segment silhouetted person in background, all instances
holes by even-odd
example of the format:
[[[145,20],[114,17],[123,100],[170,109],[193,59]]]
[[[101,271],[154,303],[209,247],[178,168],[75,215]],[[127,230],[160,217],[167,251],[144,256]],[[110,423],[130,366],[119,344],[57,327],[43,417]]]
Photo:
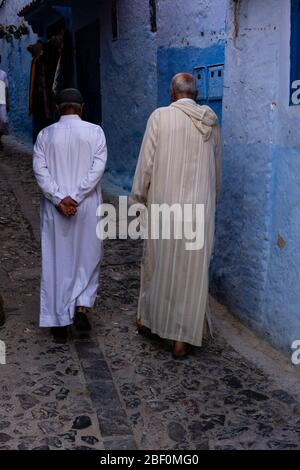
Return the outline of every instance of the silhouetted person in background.
[[[0,69],[0,150],[2,147],[2,136],[8,134],[8,119],[9,105],[8,86],[8,82],[7,75],[4,71]],[[1,63],[1,55],[0,57],[0,65]]]

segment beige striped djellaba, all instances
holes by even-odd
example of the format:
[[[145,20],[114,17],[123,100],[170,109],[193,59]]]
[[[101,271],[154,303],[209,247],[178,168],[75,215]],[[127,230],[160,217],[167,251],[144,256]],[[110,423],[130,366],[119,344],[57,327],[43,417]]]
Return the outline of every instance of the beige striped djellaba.
[[[141,285],[138,312],[138,319],[154,333],[165,339],[185,342],[195,346],[201,346],[205,327],[208,321],[209,309],[208,305],[209,269],[214,240],[216,203],[220,189],[221,171],[221,157],[220,128],[216,114],[207,106],[201,106],[190,100],[180,100],[167,107],[157,109],[150,117],[145,134],[137,166],[133,184],[131,202],[144,204],[150,212],[151,204],[205,204],[205,227],[204,248],[197,251],[186,251],[186,239],[179,240],[174,237],[169,240],[159,239],[151,239],[145,240],[141,272]]]

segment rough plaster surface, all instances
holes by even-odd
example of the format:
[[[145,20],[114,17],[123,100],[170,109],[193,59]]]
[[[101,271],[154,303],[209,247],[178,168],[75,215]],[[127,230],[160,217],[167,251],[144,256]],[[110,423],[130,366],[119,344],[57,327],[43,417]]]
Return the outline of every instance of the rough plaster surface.
[[[26,49],[30,43],[35,42],[35,36],[31,31],[28,36],[24,36],[19,40],[14,40],[7,42],[3,39],[0,40],[0,53],[2,57],[2,64],[0,64],[0,68],[3,68],[8,74],[10,97],[11,110],[9,115],[10,121],[10,131],[26,142],[31,142],[31,119],[28,114],[28,94],[31,57]],[[26,0],[15,0],[4,3],[6,4],[0,11],[0,23],[6,25],[11,24],[18,25],[20,20],[17,16],[17,12],[28,3]]]
[[[288,1],[280,9],[277,2],[270,0],[263,3],[256,1],[244,1],[239,21],[240,28],[239,36],[235,41],[230,32],[226,49],[226,67],[223,109],[224,166],[223,177],[223,193],[218,213],[217,238],[213,268],[213,289],[235,314],[277,346],[288,352],[294,339],[300,339],[299,296],[299,208],[297,203],[299,192],[299,138],[296,132],[295,120],[300,110],[289,108],[287,92],[289,85],[287,71],[289,67],[289,14]],[[282,250],[276,243],[280,235],[284,241]],[[232,24],[232,12],[228,11],[228,25]]]
[[[151,33],[150,24],[149,2],[135,0],[130,2],[119,2],[119,40],[114,42],[111,39],[110,7],[109,2],[103,3],[102,16],[102,67],[101,71],[102,81],[102,86],[104,126],[110,149],[110,156],[109,171],[117,182],[126,189],[130,188],[140,146],[148,117],[157,105],[156,34]]]

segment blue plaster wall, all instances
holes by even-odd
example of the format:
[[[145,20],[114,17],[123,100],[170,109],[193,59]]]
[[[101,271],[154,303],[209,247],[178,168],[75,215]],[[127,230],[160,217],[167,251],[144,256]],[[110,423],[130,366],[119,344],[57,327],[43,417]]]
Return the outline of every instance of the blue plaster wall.
[[[225,56],[225,45],[223,41],[220,41],[216,44],[207,48],[193,47],[170,48],[162,47],[158,49],[157,59],[158,79],[158,106],[168,106],[170,103],[170,83],[173,76],[178,73],[182,72],[193,73],[195,67],[202,66],[208,66],[216,64],[224,64]],[[209,101],[201,102],[209,105],[217,114],[221,122],[222,114],[222,102],[214,100],[215,101]]]
[[[231,311],[236,314],[246,323],[253,328],[266,334],[267,330],[262,328],[262,312],[264,308],[270,237],[269,233],[270,217],[270,194],[272,182],[272,150],[268,144],[260,143],[247,144],[234,142],[225,143],[223,150],[223,189],[217,215],[215,252],[212,263],[212,290],[222,302],[229,306]],[[229,130],[225,126],[225,133]]]
[[[289,146],[276,143],[273,148],[274,175],[272,197],[273,202],[270,241],[269,265],[265,301],[262,318],[262,327],[267,332],[274,344],[289,352],[292,341],[300,339],[300,214],[300,206],[299,202],[300,192],[300,140],[298,137],[298,144]],[[277,243],[279,235],[286,244],[280,248]]]
[[[149,2],[144,0],[133,0],[129,2],[118,2],[119,36],[118,41],[112,41],[111,20],[111,9],[110,2],[103,2],[101,12],[101,47],[102,53],[101,68],[103,114],[103,126],[107,137],[109,152],[108,172],[113,182],[130,191],[141,144],[148,117],[157,106],[157,66],[156,62],[157,42],[157,35],[151,32],[149,6]]]
[[[2,57],[2,63],[0,67],[4,69],[8,75],[10,98],[10,111],[9,116],[10,128],[10,132],[27,144],[30,144],[32,140],[32,130],[31,119],[28,113],[28,95],[31,55],[25,50],[30,43],[35,42],[35,36],[31,31],[28,36],[24,36],[18,40],[11,40],[8,42],[4,39],[0,39],[0,53]],[[20,20],[16,14],[24,5],[28,3],[26,0],[9,0],[0,11],[0,23],[5,24],[13,24],[18,25]]]
[[[217,216],[216,244],[212,267],[212,291],[236,316],[278,348],[290,355],[292,341],[300,338],[300,211],[299,206],[300,184],[300,139],[298,129],[300,106],[289,106],[290,78],[290,2],[252,0],[251,2],[243,2],[239,22],[240,30],[238,38],[233,38],[233,32],[229,31],[225,54],[226,68],[223,107],[223,189]],[[228,24],[233,25],[232,11],[228,11]]]
[[[32,122],[28,110],[28,99],[30,60],[30,56],[25,55],[24,48],[28,41],[22,39],[18,41],[14,41],[6,48],[5,67],[8,75],[9,85],[10,107],[9,119],[10,133],[15,135],[22,141],[27,144],[31,144],[32,140]]]
[[[31,63],[31,55],[27,50],[28,45],[36,42],[38,36],[34,34],[29,25],[29,34],[18,40],[10,40],[0,39],[0,53],[2,57],[2,63],[0,67],[4,69],[8,75],[10,100],[10,108],[9,119],[10,133],[30,147],[32,146],[32,119],[28,112],[30,71]],[[27,0],[9,0],[0,11],[0,22],[3,24],[12,24],[17,25],[21,22],[16,13],[29,3]],[[69,16],[69,8],[58,8],[61,14],[67,19]]]

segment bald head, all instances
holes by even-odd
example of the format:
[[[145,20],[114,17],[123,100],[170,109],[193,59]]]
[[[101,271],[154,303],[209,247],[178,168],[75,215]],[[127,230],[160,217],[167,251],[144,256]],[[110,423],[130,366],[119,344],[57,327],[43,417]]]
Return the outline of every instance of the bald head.
[[[174,76],[171,82],[171,91],[172,101],[176,101],[182,98],[188,98],[196,100],[198,95],[197,87],[195,78],[191,74],[185,73],[181,73]]]

